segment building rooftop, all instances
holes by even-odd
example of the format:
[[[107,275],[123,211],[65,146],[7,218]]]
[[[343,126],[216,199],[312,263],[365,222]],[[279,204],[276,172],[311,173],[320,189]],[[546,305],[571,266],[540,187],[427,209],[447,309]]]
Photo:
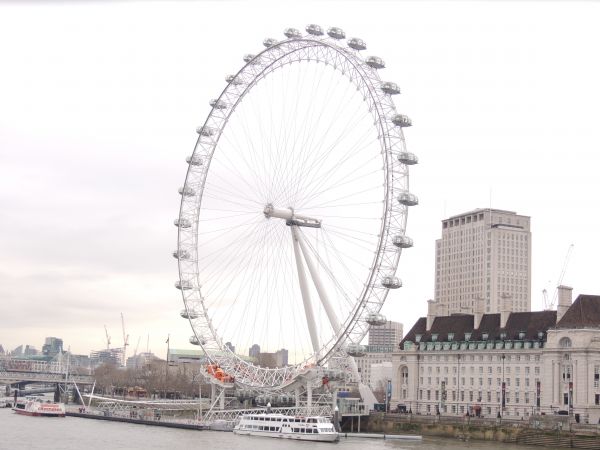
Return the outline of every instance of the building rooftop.
[[[477,209],[451,216],[447,219],[443,219],[445,220],[458,218],[475,214],[482,212],[486,212],[490,211],[496,213],[508,214],[512,215],[516,215],[517,213],[513,211],[503,210],[499,209],[483,208],[477,208]]]
[[[596,327],[600,327],[600,296],[594,295],[585,295],[583,294],[578,296],[558,323],[556,328],[573,328]]]
[[[483,315],[479,328],[474,329],[474,315],[468,314],[455,314],[448,316],[441,316],[435,318],[429,331],[426,330],[427,319],[423,317],[418,320],[400,343],[402,349],[405,341],[416,342],[416,336],[421,335],[420,342],[430,342],[467,341],[465,334],[470,333],[469,341],[495,340],[539,340],[539,331],[545,334],[548,329],[556,324],[557,311],[540,311],[538,312],[515,312],[510,314],[505,328],[500,328],[501,315],[497,313]],[[482,338],[487,333],[487,339]]]
[[[459,342],[467,340],[465,334],[470,333],[468,341],[483,341],[483,334],[487,334],[487,340],[527,340],[531,341],[540,340],[539,332],[542,332],[544,341],[547,330],[551,328],[573,328],[600,327],[600,295],[583,295],[578,296],[557,324],[557,311],[517,312],[510,313],[505,328],[500,328],[501,314],[484,314],[478,328],[474,328],[474,314],[453,314],[449,316],[439,316],[434,319],[430,330],[426,330],[427,321],[426,317],[420,317],[399,345],[402,349],[405,341],[417,342],[417,335],[421,335],[419,342],[446,342],[450,341]]]

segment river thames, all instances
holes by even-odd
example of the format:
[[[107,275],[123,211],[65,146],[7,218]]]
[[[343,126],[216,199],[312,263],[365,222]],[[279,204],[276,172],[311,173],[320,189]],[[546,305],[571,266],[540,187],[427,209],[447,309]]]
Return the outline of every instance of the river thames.
[[[422,442],[372,439],[342,438],[339,443],[314,443],[283,440],[269,438],[238,436],[230,432],[199,431],[158,427],[69,417],[65,418],[42,418],[17,415],[10,408],[0,409],[0,449],[20,450],[55,449],[73,450],[136,449],[202,449],[245,450],[310,449],[316,446],[324,449],[331,446],[346,450],[412,449],[417,450],[458,450],[462,449],[481,450],[492,450],[502,446],[503,450],[543,449],[541,447],[522,446],[476,441],[464,442],[457,440],[433,438],[424,438]]]

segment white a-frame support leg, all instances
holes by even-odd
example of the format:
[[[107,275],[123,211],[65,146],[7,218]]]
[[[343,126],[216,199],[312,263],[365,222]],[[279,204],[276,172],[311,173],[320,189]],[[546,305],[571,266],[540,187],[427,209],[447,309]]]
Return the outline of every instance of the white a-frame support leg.
[[[296,230],[296,236],[298,241],[308,268],[317,291],[322,304],[328,317],[330,323],[337,336],[339,335],[340,325],[334,310],[329,301],[326,291],[323,286],[318,272],[313,262],[305,242],[299,230]]]
[[[298,240],[298,234],[297,225],[290,226],[291,227],[294,252],[298,274],[299,283],[303,301],[304,308],[306,316],[312,345],[317,362],[320,358],[319,352],[320,348],[315,319],[310,298],[306,276],[301,258]]]

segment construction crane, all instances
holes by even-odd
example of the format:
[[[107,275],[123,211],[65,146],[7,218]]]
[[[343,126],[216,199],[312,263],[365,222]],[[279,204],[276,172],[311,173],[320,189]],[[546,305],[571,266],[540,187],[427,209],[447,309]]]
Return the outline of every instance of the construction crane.
[[[110,347],[111,339],[108,333],[106,325],[104,325],[105,332],[106,338],[106,349],[108,350]]]
[[[134,357],[137,356],[139,346],[141,338],[141,336],[139,336],[138,339],[135,349],[134,353]]]
[[[550,302],[548,299],[548,293],[546,289],[542,291],[544,303],[544,310],[552,310],[556,304],[558,295],[558,288],[562,283],[572,251],[574,247],[574,244],[570,244],[566,255],[564,261],[556,286]]]
[[[128,340],[130,336],[126,334],[123,313],[121,312],[122,331],[123,335],[123,356],[122,365],[125,366],[126,364],[126,355],[127,347],[129,344]]]

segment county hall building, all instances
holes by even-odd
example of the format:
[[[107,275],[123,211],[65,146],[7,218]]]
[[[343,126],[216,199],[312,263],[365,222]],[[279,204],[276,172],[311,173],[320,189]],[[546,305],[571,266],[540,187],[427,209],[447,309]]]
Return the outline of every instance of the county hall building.
[[[532,312],[523,311],[511,312],[513,304],[498,304],[499,313],[485,313],[487,306],[484,297],[473,303],[473,313],[444,314],[448,306],[443,305],[440,312],[435,301],[429,300],[427,317],[420,318],[405,336],[392,358],[392,406],[413,414],[472,415],[490,417],[525,418],[534,414],[569,414],[576,420],[589,423],[600,423],[600,296],[580,295],[572,304],[572,287],[559,286],[557,310]]]

